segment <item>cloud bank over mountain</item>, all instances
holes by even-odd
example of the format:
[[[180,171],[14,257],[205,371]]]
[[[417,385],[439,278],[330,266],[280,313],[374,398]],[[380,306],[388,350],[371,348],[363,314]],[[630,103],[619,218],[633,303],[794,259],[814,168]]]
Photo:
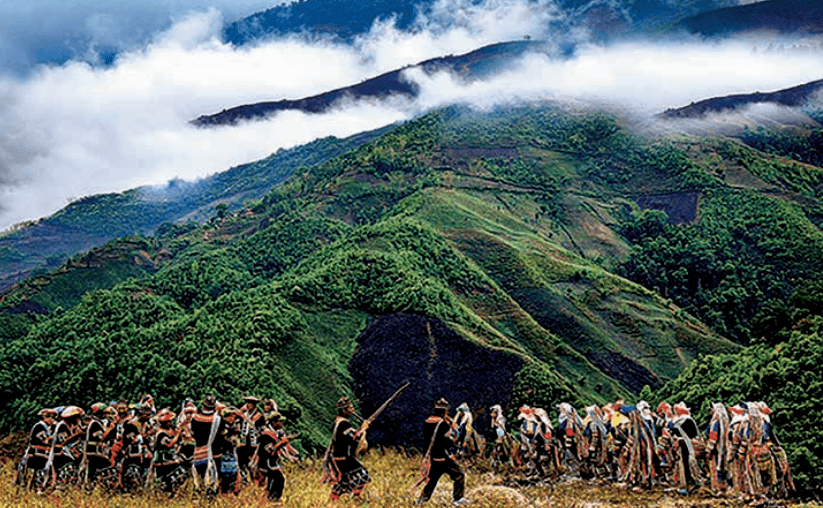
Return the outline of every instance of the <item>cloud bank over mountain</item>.
[[[25,77],[8,73],[0,79],[0,229],[55,212],[73,198],[165,182],[173,178],[194,179],[324,136],[345,136],[407,119],[433,107],[457,101],[484,106],[540,98],[575,98],[617,103],[653,113],[713,95],[773,90],[816,79],[823,57],[815,53],[765,51],[748,43],[653,45],[636,42],[606,47],[586,43],[586,33],[554,35],[546,26],[561,16],[552,2],[527,3],[522,0],[489,0],[480,4],[459,0],[442,0],[429,18],[420,18],[412,31],[398,31],[388,22],[378,23],[352,46],[289,37],[235,49],[218,38],[225,14],[216,9],[187,15],[151,38],[151,43],[120,53],[110,66],[96,66],[73,60],[62,66],[42,67]],[[524,60],[520,68],[483,83],[464,85],[446,74],[428,77],[410,70],[407,78],[419,81],[423,91],[418,101],[393,100],[344,104],[329,114],[281,113],[264,122],[252,122],[229,128],[199,129],[187,123],[193,118],[233,106],[267,100],[296,99],[354,84],[379,74],[444,54],[460,54],[494,42],[523,38],[527,34],[561,46],[573,37],[577,50],[562,57],[533,56]]]

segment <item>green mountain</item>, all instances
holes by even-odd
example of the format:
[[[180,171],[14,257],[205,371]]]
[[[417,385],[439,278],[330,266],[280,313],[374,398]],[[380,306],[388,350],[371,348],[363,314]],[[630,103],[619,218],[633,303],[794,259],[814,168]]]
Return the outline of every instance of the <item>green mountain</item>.
[[[512,414],[522,403],[550,408],[563,401],[579,404],[682,394],[684,398],[710,388],[692,370],[718,357],[726,362],[784,354],[780,380],[807,368],[793,342],[819,349],[819,334],[809,327],[790,328],[808,317],[816,294],[806,284],[821,280],[823,169],[770,144],[770,154],[729,137],[641,136],[627,122],[607,113],[572,111],[548,103],[482,112],[454,106],[375,134],[371,140],[297,172],[261,198],[199,226],[166,226],[153,236],[126,236],[73,259],[56,270],[27,280],[2,296],[0,319],[0,428],[23,429],[41,406],[135,397],[150,391],[162,406],[178,407],[183,397],[213,393],[232,403],[248,392],[277,399],[310,450],[324,447],[337,396],[352,395],[366,415],[405,380],[413,385],[373,426],[372,443],[420,445],[416,422],[426,415],[433,398],[444,396],[455,405],[465,401],[478,413],[478,428],[485,430],[488,406],[502,403]],[[808,483],[821,480],[802,458],[818,449],[806,437],[792,434],[789,455]],[[781,402],[775,418],[796,398],[795,388],[776,382],[762,398]],[[818,386],[820,374],[803,371],[803,386]],[[770,131],[747,131],[747,136],[768,145]],[[808,128],[794,136],[814,140],[819,131]],[[804,422],[823,416],[813,407]],[[706,380],[725,375],[709,369]]]

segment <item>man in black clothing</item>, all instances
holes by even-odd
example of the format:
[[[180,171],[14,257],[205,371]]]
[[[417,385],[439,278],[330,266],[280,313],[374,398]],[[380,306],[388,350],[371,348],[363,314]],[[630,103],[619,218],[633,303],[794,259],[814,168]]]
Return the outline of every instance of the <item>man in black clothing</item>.
[[[81,468],[82,480],[88,485],[94,485],[99,474],[104,470],[110,467],[110,449],[116,436],[115,426],[108,414],[108,407],[105,403],[99,402],[91,405],[91,418],[86,428],[85,441],[85,456],[83,460],[85,468]]]
[[[447,415],[449,404],[446,400],[442,398],[435,403],[433,414],[425,421],[424,430],[424,442],[427,449],[424,459],[424,470],[428,470],[427,481],[416,504],[422,504],[429,501],[440,478],[445,473],[453,482],[453,504],[457,506],[470,503],[464,496],[465,490],[465,475],[449,451],[454,445],[454,435],[451,431],[451,422]]]
[[[356,458],[356,453],[362,439],[368,427],[368,422],[364,422],[358,429],[352,426],[350,419],[355,412],[352,402],[346,397],[341,397],[338,401],[337,406],[338,414],[332,430],[332,440],[324,460],[324,482],[334,483],[330,495],[330,501],[336,501],[344,494],[350,494],[354,497],[360,496],[371,478],[368,472]]]
[[[288,445],[288,440],[284,431],[282,417],[278,411],[272,411],[264,416],[266,423],[260,436],[257,448],[257,454],[259,461],[258,469],[266,480],[266,487],[268,499],[276,503],[280,501],[283,494],[285,483],[285,478],[282,472],[282,466],[280,462],[280,455],[284,447]]]
[[[217,412],[217,399],[212,395],[208,395],[203,400],[200,407],[192,418],[190,425],[191,434],[195,444],[193,459],[195,485],[209,494],[216,493],[217,488],[220,457],[219,452],[214,445],[221,423],[221,418]]]
[[[58,414],[56,410],[51,408],[44,408],[37,413],[41,419],[32,427],[29,437],[29,445],[21,462],[14,483],[23,485],[27,484],[27,477],[28,471],[35,471],[42,470],[47,466],[51,443],[52,433],[54,422]],[[46,475],[41,473],[41,478],[46,478]]]
[[[242,423],[239,409],[232,407],[225,407],[220,412],[221,421],[213,444],[214,456],[219,459],[219,488],[221,493],[239,492],[240,479],[236,452]]]

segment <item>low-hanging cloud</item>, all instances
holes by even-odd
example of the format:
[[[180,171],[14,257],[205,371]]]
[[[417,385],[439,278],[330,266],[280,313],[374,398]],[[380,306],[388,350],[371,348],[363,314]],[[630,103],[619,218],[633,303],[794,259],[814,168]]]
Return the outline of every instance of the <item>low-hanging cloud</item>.
[[[502,101],[575,98],[593,103],[610,104],[628,107],[647,115],[686,105],[694,101],[716,96],[774,91],[823,78],[823,73],[817,73],[823,63],[823,54],[803,51],[792,52],[759,50],[749,45],[732,42],[708,45],[694,42],[675,45],[657,45],[633,42],[608,46],[589,46],[579,50],[573,58],[558,59],[542,54],[533,54],[524,58],[515,69],[488,80],[467,85],[444,73],[429,77],[418,70],[408,71],[409,77],[423,86],[419,107],[432,107],[457,101],[461,101],[490,106]]]
[[[412,69],[406,74],[421,85],[422,94],[416,101],[400,100],[349,102],[324,115],[282,112],[267,120],[213,129],[197,129],[188,123],[191,119],[232,106],[266,100],[298,99],[356,83],[376,75],[441,55],[463,53],[494,42],[519,39],[527,34],[559,45],[558,38],[548,27],[563,16],[549,1],[491,0],[481,3],[459,0],[442,0],[409,31],[399,31],[389,22],[376,23],[371,32],[351,45],[284,38],[238,49],[219,40],[221,13],[214,9],[185,17],[141,48],[121,54],[111,67],[100,68],[81,62],[42,68],[28,77],[0,77],[0,230],[18,222],[49,215],[74,198],[181,179],[196,179],[326,135],[346,136],[411,118],[430,108],[454,102],[466,102],[485,107],[508,102],[546,98],[573,98],[625,104],[650,114],[715,95],[773,90],[821,78],[812,74],[823,63],[817,53],[777,54],[755,49],[749,44],[706,45],[694,42],[683,45],[626,44],[610,47],[581,44],[573,57],[559,59],[543,55],[527,56],[518,67],[489,81],[465,84],[444,73],[429,77]]]

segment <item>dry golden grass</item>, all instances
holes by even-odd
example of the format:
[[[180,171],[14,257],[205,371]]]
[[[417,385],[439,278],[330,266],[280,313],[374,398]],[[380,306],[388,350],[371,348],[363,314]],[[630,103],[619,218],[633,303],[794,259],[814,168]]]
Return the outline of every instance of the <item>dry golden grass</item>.
[[[638,507],[707,507],[743,508],[747,506],[734,498],[715,498],[704,492],[685,497],[659,489],[649,492],[638,493],[614,485],[602,486],[580,481],[570,481],[551,486],[547,485],[514,488],[504,485],[502,480],[492,473],[470,472],[467,476],[467,496],[471,499],[473,507],[484,508],[550,507],[557,508]],[[411,493],[411,488],[418,478],[419,459],[395,452],[379,453],[371,450],[363,460],[373,479],[361,499],[343,498],[333,505],[328,500],[330,486],[320,483],[321,468],[318,460],[306,460],[285,466],[286,485],[283,506],[290,508],[315,508],[333,506],[337,508],[392,508],[413,506],[414,497],[420,492]],[[189,508],[205,506],[217,508],[265,508],[273,506],[266,498],[266,492],[256,485],[247,486],[237,495],[222,495],[210,503],[192,492],[191,486],[187,484],[177,497],[171,499],[164,495],[145,493],[132,496],[120,494],[88,493],[81,489],[76,489],[39,495],[11,485],[14,474],[13,464],[7,462],[0,470],[0,507],[52,508],[56,507],[85,508]],[[428,506],[450,506],[452,483],[444,476]]]

